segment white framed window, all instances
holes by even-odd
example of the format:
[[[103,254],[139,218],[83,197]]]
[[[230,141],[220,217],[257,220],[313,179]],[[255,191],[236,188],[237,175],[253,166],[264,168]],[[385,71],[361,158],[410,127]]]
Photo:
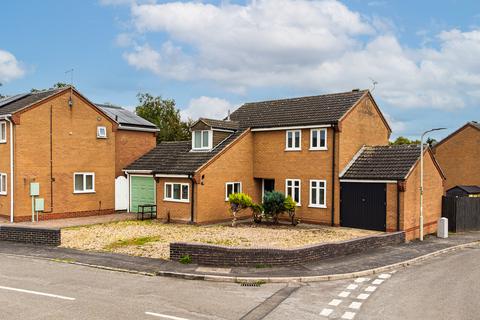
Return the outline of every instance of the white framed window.
[[[226,194],[225,201],[229,201],[228,200],[230,194],[238,193],[242,192],[242,183],[240,182],[227,182],[226,185]]]
[[[286,146],[285,150],[290,151],[296,151],[301,150],[301,130],[287,130],[286,133]]]
[[[286,179],[286,190],[285,194],[288,196],[292,197],[292,199],[297,203],[297,207],[301,205],[301,183],[300,179]]]
[[[174,183],[166,182],[164,186],[164,201],[183,202],[189,202],[189,184],[185,183]]]
[[[211,130],[196,130],[192,132],[192,149],[195,150],[207,150],[212,149],[213,139],[213,134]]]
[[[94,193],[95,191],[95,173],[91,172],[75,172],[74,175],[74,193]]]
[[[326,181],[324,180],[310,180],[310,200],[309,207],[324,208],[326,208]]]
[[[0,195],[7,195],[7,174],[5,173],[0,173]]]
[[[0,143],[5,143],[7,142],[6,129],[6,123],[5,121],[1,121],[0,124]]]
[[[97,126],[97,138],[101,138],[103,139],[107,138],[107,131],[105,126]]]
[[[323,128],[321,129],[311,129],[310,134],[310,150],[327,150],[327,129]]]

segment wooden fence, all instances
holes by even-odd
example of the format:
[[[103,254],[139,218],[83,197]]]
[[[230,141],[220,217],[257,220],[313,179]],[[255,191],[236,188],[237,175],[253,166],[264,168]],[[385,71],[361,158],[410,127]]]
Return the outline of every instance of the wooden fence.
[[[449,230],[451,232],[458,232],[480,230],[480,198],[460,197],[443,197],[442,206],[442,216],[448,218]]]

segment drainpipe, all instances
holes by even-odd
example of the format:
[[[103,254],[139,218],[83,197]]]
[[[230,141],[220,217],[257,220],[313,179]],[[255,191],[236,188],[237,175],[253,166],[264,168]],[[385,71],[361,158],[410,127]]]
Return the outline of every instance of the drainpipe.
[[[399,182],[397,182],[397,231],[400,231],[400,189]]]
[[[335,179],[336,177],[335,172],[336,152],[336,126],[332,126],[333,134],[333,145],[332,150],[333,154],[332,161],[332,189],[331,196],[332,200],[331,209],[331,225],[334,226],[335,203]]]
[[[190,223],[193,224],[194,222],[194,202],[195,186],[195,182],[193,176],[194,175],[189,175],[189,178],[191,182],[191,212]]]
[[[13,123],[6,115],[5,119],[9,124],[9,134],[10,142],[9,140],[10,148],[10,200],[10,222],[13,223],[14,221],[14,157],[13,136]],[[11,115],[8,116],[11,117]]]

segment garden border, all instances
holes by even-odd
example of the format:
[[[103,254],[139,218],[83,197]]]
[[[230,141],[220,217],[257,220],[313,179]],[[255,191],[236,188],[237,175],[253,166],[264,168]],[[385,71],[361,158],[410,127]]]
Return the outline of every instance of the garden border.
[[[343,241],[310,245],[296,248],[286,249],[264,248],[248,248],[232,247],[195,243],[174,242],[170,244],[170,259],[176,261],[186,257],[193,263],[204,265],[229,266],[279,266],[294,265],[312,261],[316,261],[365,251],[374,248],[403,243],[405,242],[405,232],[401,232],[385,233]]]

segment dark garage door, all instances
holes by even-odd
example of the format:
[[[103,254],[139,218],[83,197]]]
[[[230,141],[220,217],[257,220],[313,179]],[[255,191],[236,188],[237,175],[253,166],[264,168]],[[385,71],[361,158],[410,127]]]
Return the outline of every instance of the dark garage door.
[[[386,227],[386,183],[363,183],[343,182],[341,185],[341,207],[340,220],[341,226],[381,231],[385,231]]]

